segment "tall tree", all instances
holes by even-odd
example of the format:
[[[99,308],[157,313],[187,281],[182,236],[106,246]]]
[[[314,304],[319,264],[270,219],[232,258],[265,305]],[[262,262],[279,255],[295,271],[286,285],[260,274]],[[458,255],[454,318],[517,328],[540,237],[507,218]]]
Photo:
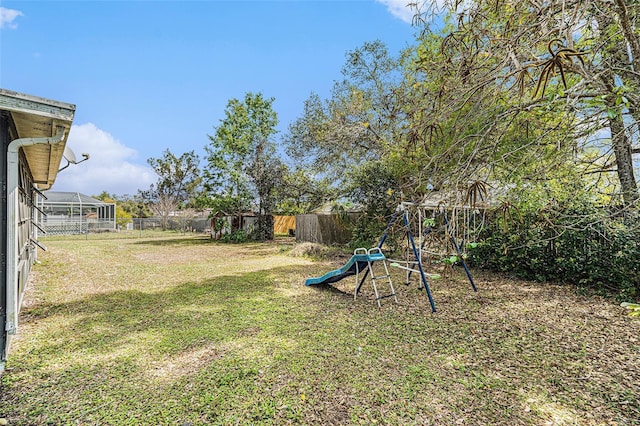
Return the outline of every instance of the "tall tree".
[[[450,19],[440,48],[425,48],[422,53],[437,53],[437,64],[429,54],[419,54],[418,68],[432,73],[435,68],[441,76],[440,91],[430,86],[428,79],[420,80],[420,87],[438,100],[434,111],[440,119],[450,117],[449,146],[464,154],[456,167],[458,172],[473,172],[489,174],[505,160],[504,156],[486,155],[497,152],[515,136],[526,142],[526,148],[520,150],[529,164],[555,144],[562,157],[566,152],[563,148],[581,152],[585,145],[604,133],[609,134],[609,144],[600,161],[577,165],[585,173],[616,173],[624,205],[630,208],[636,207],[639,198],[632,157],[638,150],[633,144],[638,139],[638,90],[640,83],[636,67],[640,64],[640,36],[635,26],[640,6],[637,2],[624,1],[568,0],[536,1],[479,0],[471,2],[448,0],[438,2],[427,0],[425,9],[416,14],[416,23],[423,26],[422,43],[441,31],[431,18],[438,7],[448,11]],[[444,155],[434,157],[436,164],[453,164]],[[423,129],[429,124],[418,120],[415,127]],[[478,126],[467,126],[475,121]],[[472,128],[473,132],[459,131]]]
[[[229,100],[225,112],[225,117],[215,129],[214,135],[209,135],[210,143],[206,148],[208,164],[206,174],[210,188],[226,188],[228,194],[251,194],[258,220],[254,237],[259,240],[273,239],[273,220],[272,213],[276,205],[276,189],[284,173],[284,167],[276,154],[276,145],[272,138],[277,132],[276,127],[278,122],[277,115],[273,108],[274,98],[266,98],[260,93],[247,93],[242,101],[237,99]]]
[[[386,46],[380,41],[367,42],[346,54],[346,60],[342,70],[343,80],[336,83],[333,88],[331,99],[324,101],[316,94],[312,93],[305,103],[303,115],[291,124],[289,131],[284,138],[288,153],[299,162],[304,162],[314,171],[339,182],[344,182],[347,172],[371,160],[377,160],[384,156],[389,146],[396,137],[404,118],[402,106],[404,74],[403,56],[395,57],[390,54]]]
[[[161,218],[162,229],[166,230],[170,214],[182,207],[194,197],[202,179],[200,175],[199,164],[199,158],[194,151],[187,152],[178,157],[167,149],[161,158],[150,158],[146,161],[154,170],[158,176],[157,182],[151,185],[148,191],[141,191],[141,195],[149,204],[153,212]]]
[[[309,213],[327,202],[337,199],[337,190],[330,183],[329,179],[319,179],[314,177],[307,169],[301,168],[297,168],[293,170],[287,170],[278,189],[279,194],[278,197],[279,201],[278,210],[280,214],[292,215]]]

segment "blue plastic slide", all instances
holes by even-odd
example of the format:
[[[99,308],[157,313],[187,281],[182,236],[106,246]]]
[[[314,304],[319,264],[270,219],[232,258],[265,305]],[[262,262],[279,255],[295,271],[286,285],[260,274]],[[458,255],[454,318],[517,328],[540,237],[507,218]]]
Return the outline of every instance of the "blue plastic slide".
[[[368,254],[366,249],[357,249],[347,263],[341,268],[329,272],[318,278],[308,278],[305,283],[306,286],[328,284],[339,281],[347,277],[355,275],[358,272],[365,272],[367,269],[370,262],[385,260],[385,256],[379,251]],[[359,251],[365,251],[362,253]]]

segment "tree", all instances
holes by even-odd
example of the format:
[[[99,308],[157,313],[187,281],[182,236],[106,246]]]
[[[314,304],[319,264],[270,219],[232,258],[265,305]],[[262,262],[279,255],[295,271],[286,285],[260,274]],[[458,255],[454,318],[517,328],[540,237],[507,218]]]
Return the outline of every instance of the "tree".
[[[416,23],[423,27],[417,70],[428,70],[428,77],[440,74],[439,88],[431,86],[428,78],[420,81],[420,88],[437,99],[435,116],[450,119],[449,146],[465,154],[455,168],[457,172],[490,175],[494,167],[504,161],[504,157],[487,156],[493,147],[500,147],[517,133],[527,140],[527,155],[522,157],[529,165],[555,143],[565,162],[565,150],[573,150],[575,167],[585,174],[616,174],[624,205],[629,209],[636,208],[639,197],[632,156],[639,151],[633,144],[637,139],[640,78],[636,70],[640,63],[640,36],[634,27],[640,5],[622,0],[604,1],[567,0],[514,2],[501,0],[480,0],[472,2],[446,0],[442,2],[426,1],[426,9],[416,13]],[[433,13],[440,7],[449,13],[450,18],[439,48],[427,47],[440,30],[431,31]],[[608,134],[608,145],[598,161],[581,162],[582,151],[602,133]],[[472,133],[461,131],[473,122],[479,123]],[[453,164],[440,154],[434,162]],[[418,121],[415,126],[423,131],[429,123]]]
[[[404,119],[402,100],[406,57],[402,55],[397,58],[390,55],[386,46],[380,41],[366,42],[360,47],[347,53],[345,64],[342,70],[343,80],[334,85],[331,99],[322,101],[317,94],[312,93],[305,103],[303,115],[291,124],[289,131],[284,138],[288,153],[300,163],[304,163],[314,172],[327,177],[336,182],[344,183],[346,172],[364,164],[369,161],[382,159],[398,135]]]
[[[161,158],[150,158],[146,161],[154,170],[158,176],[158,181],[150,186],[149,190],[140,192],[140,196],[148,202],[153,212],[161,218],[162,229],[166,230],[170,214],[182,207],[195,196],[196,191],[202,180],[198,166],[199,158],[194,151],[187,152],[177,157],[167,149]]]
[[[308,213],[328,202],[337,198],[337,190],[332,187],[328,179],[316,179],[305,169],[301,168],[297,168],[291,171],[287,169],[278,190],[278,197],[279,201],[277,209],[280,214],[291,215]]]
[[[637,68],[640,64],[639,33],[634,28],[640,6],[637,2],[618,0],[604,1],[574,0],[528,1],[480,0],[465,2],[443,0],[426,2],[429,8],[416,15],[416,22],[423,27],[417,52],[415,78],[421,97],[437,101],[430,105],[416,97],[413,106],[418,115],[411,123],[429,149],[428,165],[431,170],[446,169],[456,185],[474,178],[495,181],[503,188],[515,188],[489,224],[490,230],[484,246],[495,254],[493,266],[513,272],[520,269],[539,279],[565,280],[600,287],[622,288],[632,295],[639,287],[632,260],[615,253],[634,253],[638,243],[638,189],[633,167],[633,155],[637,152],[639,87]],[[424,111],[437,119],[442,143],[434,144],[426,137],[431,121],[422,119]],[[630,267],[617,277],[596,260],[604,259],[611,265],[613,258]],[[435,8],[442,5],[449,14],[445,28],[430,21]],[[508,207],[516,206],[519,220],[514,221],[515,212]]]
[[[138,194],[132,196],[127,194],[120,196],[113,195],[112,197],[115,199],[125,212],[129,213],[133,218],[144,218],[151,217],[153,214],[145,200]]]
[[[272,213],[276,206],[276,189],[284,174],[284,166],[276,155],[276,146],[272,138],[277,132],[276,127],[278,122],[277,115],[273,108],[274,98],[266,98],[260,93],[247,93],[242,101],[235,99],[229,100],[225,112],[225,117],[215,129],[214,135],[209,135],[210,143],[206,148],[208,167],[205,173],[208,187],[218,191],[218,198],[223,197],[241,202],[233,203],[238,207],[244,206],[243,197],[249,197],[257,216],[257,228],[254,233],[254,237],[259,240],[273,239],[273,220]]]

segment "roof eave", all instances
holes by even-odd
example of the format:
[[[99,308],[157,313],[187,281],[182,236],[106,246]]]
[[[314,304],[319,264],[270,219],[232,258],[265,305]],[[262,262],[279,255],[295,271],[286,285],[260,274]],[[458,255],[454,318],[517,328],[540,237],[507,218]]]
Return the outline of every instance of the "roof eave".
[[[44,144],[25,146],[23,150],[35,184],[41,189],[45,190],[51,187],[55,181],[62,158],[75,113],[75,105],[67,103],[24,94],[0,88],[0,110],[11,112],[16,134],[12,135],[12,139],[25,138],[51,137],[56,135],[61,127],[64,131],[64,137],[60,143],[52,145]]]

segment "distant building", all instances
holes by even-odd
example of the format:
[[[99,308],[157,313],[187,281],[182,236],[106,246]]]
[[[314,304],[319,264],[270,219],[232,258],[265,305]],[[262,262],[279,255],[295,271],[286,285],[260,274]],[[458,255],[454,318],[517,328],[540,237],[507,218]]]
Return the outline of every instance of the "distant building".
[[[2,181],[0,199],[0,340],[0,373],[4,370],[11,337],[17,333],[20,307],[32,264],[35,262],[37,250],[37,198],[41,191],[49,189],[56,179],[75,112],[75,105],[0,89],[0,172]]]
[[[220,211],[210,217],[210,226],[211,238],[216,239],[221,239],[223,235],[238,231],[243,231],[248,234],[251,234],[255,228],[257,221],[257,216],[252,212],[233,213],[233,214]]]
[[[38,222],[47,235],[60,235],[83,234],[89,232],[95,232],[116,231],[116,203],[107,203],[77,192],[62,192],[46,191],[42,196],[38,197],[37,205],[42,213]]]

